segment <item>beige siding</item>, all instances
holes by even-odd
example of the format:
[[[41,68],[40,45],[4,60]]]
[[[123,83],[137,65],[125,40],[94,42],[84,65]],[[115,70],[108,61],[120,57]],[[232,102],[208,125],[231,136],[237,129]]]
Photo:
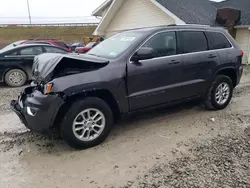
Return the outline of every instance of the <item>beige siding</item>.
[[[243,61],[244,64],[250,63],[249,61],[248,63],[250,52],[250,31],[246,28],[242,29],[237,29],[236,38],[236,40],[240,47],[244,52],[244,56]]]
[[[135,28],[146,27],[164,25],[172,24],[176,22],[169,16],[148,0],[124,0],[124,3],[120,9],[116,14],[113,19],[108,26],[106,31],[106,35],[109,36],[117,32],[124,30],[133,29]]]

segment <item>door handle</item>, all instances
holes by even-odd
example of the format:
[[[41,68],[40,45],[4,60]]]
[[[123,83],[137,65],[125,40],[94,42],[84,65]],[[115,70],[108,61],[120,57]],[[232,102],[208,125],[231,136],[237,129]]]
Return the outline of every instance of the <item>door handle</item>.
[[[180,64],[180,61],[172,60],[169,64],[171,65]]]
[[[207,57],[210,58],[214,58],[218,56],[211,54]]]

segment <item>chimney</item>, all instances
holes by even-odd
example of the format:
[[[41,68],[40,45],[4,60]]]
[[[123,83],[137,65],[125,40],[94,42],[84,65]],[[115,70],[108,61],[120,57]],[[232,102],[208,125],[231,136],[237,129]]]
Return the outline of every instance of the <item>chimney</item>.
[[[240,21],[241,17],[241,11],[236,9],[230,8],[222,8],[217,10],[216,22],[220,25],[226,27],[231,35],[235,38],[236,36],[236,29],[233,27]]]

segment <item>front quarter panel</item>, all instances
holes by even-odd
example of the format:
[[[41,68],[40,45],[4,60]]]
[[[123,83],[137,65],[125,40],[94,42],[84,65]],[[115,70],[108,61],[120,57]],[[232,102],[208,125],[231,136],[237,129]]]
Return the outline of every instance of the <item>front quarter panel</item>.
[[[126,74],[125,69],[126,65],[117,63],[118,64],[112,63],[107,66],[101,69],[94,71],[77,74],[63,77],[57,78],[52,81],[54,85],[52,92],[59,93],[64,93],[68,97],[81,94],[84,96],[85,93],[89,91],[108,90],[113,96],[117,102],[121,112],[124,113],[128,111],[128,103],[126,93],[126,85],[125,78]]]

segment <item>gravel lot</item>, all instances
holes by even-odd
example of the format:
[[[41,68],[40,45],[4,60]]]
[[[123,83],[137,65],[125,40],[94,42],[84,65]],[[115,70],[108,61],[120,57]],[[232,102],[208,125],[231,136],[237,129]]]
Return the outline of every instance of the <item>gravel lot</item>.
[[[204,110],[199,104],[191,103],[135,116],[115,126],[109,138],[102,145],[83,151],[76,151],[70,148],[61,140],[52,140],[33,133],[26,129],[15,115],[10,111],[9,104],[10,100],[17,97],[22,88],[14,89],[1,86],[0,93],[0,187],[21,188],[31,188],[58,187],[62,188],[77,187],[147,187],[199,187],[203,188],[218,187],[232,188],[239,187],[245,188],[250,187],[250,93],[250,69],[246,68],[241,84],[236,89],[233,100],[228,108],[218,112]]]

